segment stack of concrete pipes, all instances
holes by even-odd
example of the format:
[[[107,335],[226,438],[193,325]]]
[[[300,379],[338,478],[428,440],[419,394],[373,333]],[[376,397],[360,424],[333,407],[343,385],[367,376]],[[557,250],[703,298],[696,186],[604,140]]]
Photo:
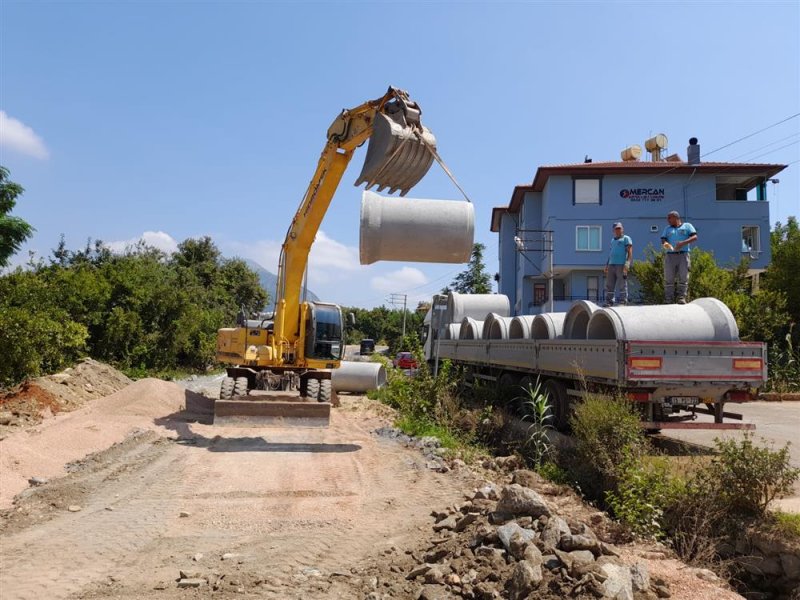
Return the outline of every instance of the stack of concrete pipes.
[[[449,299],[447,315],[451,322],[445,329],[445,339],[476,340],[505,340],[522,339],[545,340],[562,339],[585,340],[694,341],[739,341],[738,326],[729,308],[719,300],[712,298],[700,298],[686,305],[673,305],[629,306],[602,308],[592,302],[583,300],[575,301],[567,312],[547,313],[510,317],[508,298],[501,295],[466,295],[453,293]],[[489,312],[481,312],[488,308]]]

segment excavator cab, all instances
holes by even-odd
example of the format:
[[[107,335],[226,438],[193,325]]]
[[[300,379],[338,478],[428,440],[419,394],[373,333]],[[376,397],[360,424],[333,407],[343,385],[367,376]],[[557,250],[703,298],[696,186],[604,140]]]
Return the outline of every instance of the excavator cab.
[[[305,358],[309,360],[332,361],[340,361],[344,350],[343,329],[343,317],[338,305],[310,302],[307,309]]]

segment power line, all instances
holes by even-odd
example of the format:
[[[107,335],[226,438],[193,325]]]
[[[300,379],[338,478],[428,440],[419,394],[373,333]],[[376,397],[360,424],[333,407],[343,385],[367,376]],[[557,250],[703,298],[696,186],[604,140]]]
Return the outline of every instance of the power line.
[[[796,113],[779,121],[754,132],[726,144],[701,155],[701,157],[705,157],[718,151],[750,138],[756,135],[799,116],[800,116],[800,113]]]

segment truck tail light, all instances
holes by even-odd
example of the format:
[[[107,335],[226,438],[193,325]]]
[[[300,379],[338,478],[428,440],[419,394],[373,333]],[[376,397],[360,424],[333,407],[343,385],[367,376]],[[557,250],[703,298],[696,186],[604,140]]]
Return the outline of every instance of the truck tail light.
[[[662,367],[662,357],[631,357],[629,363],[631,370],[660,370]]]
[[[763,363],[762,359],[758,358],[733,358],[733,369],[736,370],[760,371],[763,367]]]

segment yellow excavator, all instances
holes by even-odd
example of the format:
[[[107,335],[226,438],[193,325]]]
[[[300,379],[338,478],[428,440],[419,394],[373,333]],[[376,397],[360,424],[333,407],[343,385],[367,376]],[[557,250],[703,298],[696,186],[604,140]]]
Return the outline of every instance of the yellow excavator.
[[[328,129],[326,142],[313,177],[287,232],[280,256],[274,314],[255,320],[240,312],[235,328],[220,329],[218,333],[216,359],[226,365],[227,377],[222,381],[219,399],[215,404],[215,422],[253,424],[297,422],[320,426],[328,425],[331,403],[336,400],[331,381],[331,371],[339,367],[345,346],[343,317],[340,307],[328,303],[304,301],[304,282],[310,250],[325,214],[356,148],[369,140],[365,161],[356,185],[374,186],[404,195],[428,173],[435,154],[436,138],[421,122],[421,108],[402,90],[391,87],[382,97],[341,112]]]

